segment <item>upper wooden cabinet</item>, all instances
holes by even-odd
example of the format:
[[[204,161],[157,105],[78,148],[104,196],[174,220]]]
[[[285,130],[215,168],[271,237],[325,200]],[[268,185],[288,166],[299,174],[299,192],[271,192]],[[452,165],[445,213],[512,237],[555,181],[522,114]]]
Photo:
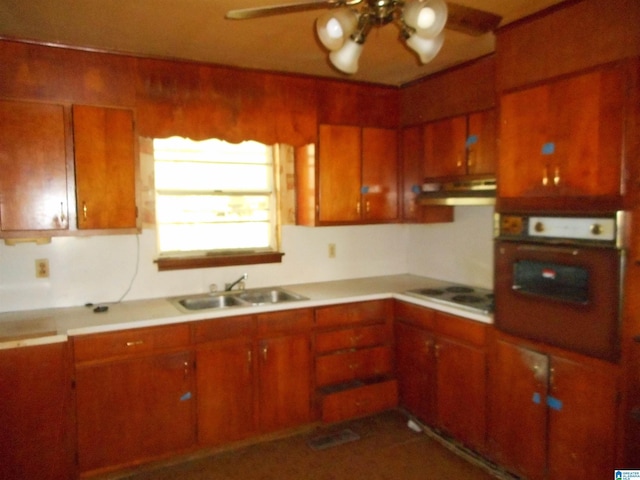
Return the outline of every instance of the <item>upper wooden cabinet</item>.
[[[0,101],[0,123],[4,131],[0,137],[0,227],[0,236],[8,236],[9,232],[66,230],[69,226],[67,175],[67,162],[65,122],[65,110],[62,105],[8,101]]]
[[[393,129],[351,126],[321,125],[319,129],[319,138],[317,160],[309,155],[301,155],[296,158],[298,207],[306,215],[298,215],[298,223],[308,225],[376,223],[392,222],[398,218],[398,146],[397,131]]]
[[[471,175],[494,175],[496,166],[496,111],[492,109],[432,122],[425,126],[424,139],[424,178],[456,177]]]
[[[73,105],[73,126],[75,159],[78,229],[111,229],[136,228],[137,222],[136,199],[136,156],[133,111],[121,109]]]
[[[626,88],[625,76],[623,68],[609,68],[591,72],[504,95],[501,99],[499,183],[498,194],[502,199],[551,197],[556,198],[584,197],[617,198],[621,193],[621,177]],[[552,202],[544,207],[553,208]]]

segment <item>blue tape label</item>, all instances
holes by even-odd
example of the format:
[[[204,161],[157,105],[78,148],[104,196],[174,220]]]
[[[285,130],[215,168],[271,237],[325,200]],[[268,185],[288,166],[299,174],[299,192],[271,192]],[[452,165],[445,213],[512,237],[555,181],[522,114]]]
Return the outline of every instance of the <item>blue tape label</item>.
[[[476,135],[471,135],[467,138],[466,142],[466,146],[467,148],[477,143],[478,141],[478,136]]]
[[[186,401],[191,399],[192,397],[192,396],[191,392],[187,392],[180,397],[180,401]]]
[[[542,154],[545,155],[551,155],[555,153],[555,143],[551,142],[549,142],[542,145]]]
[[[418,185],[413,185],[411,188],[412,193],[418,194],[421,193],[421,187]]]
[[[549,396],[547,398],[547,405],[552,409],[560,411],[563,407],[563,402],[555,397]]]
[[[362,186],[361,189],[361,193],[364,194],[368,193],[369,191],[369,186]]]
[[[534,392],[532,399],[533,403],[538,404],[542,403],[541,402],[541,397],[539,393],[538,392]]]

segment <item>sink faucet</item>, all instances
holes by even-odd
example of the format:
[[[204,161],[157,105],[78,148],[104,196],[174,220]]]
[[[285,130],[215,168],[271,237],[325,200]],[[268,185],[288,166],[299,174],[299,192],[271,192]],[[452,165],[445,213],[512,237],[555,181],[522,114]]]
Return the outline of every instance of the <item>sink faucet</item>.
[[[233,288],[235,286],[241,282],[246,281],[248,277],[248,273],[244,273],[240,278],[231,283],[226,283],[225,286],[225,291],[231,291]]]

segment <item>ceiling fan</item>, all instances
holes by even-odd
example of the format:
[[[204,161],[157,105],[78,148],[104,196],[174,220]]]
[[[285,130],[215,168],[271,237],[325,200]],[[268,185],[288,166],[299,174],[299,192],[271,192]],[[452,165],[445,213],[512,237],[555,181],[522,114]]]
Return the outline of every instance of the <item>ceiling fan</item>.
[[[428,63],[439,53],[444,41],[444,28],[476,36],[493,31],[501,21],[502,17],[489,12],[441,0],[301,0],[295,3],[230,10],[225,18],[238,20],[298,12],[316,9],[331,9],[316,20],[316,32],[321,42],[330,52],[329,59],[332,65],[343,73],[352,74],[358,70],[358,60],[368,33],[372,28],[394,23],[399,27],[401,37],[418,56],[422,63]]]

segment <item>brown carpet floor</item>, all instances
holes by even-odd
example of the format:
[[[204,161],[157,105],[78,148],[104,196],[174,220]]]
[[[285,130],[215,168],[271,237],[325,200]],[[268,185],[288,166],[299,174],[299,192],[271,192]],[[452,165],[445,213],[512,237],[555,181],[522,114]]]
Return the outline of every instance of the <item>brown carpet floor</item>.
[[[270,441],[218,453],[211,456],[173,465],[146,469],[122,478],[129,480],[339,480],[438,480],[443,479],[488,480],[496,478],[481,468],[461,458],[425,434],[411,431],[407,426],[407,418],[399,412],[394,411],[337,425],[323,427],[287,438]],[[360,436],[359,440],[317,451],[310,448],[306,441],[322,434],[336,432],[348,427]]]

